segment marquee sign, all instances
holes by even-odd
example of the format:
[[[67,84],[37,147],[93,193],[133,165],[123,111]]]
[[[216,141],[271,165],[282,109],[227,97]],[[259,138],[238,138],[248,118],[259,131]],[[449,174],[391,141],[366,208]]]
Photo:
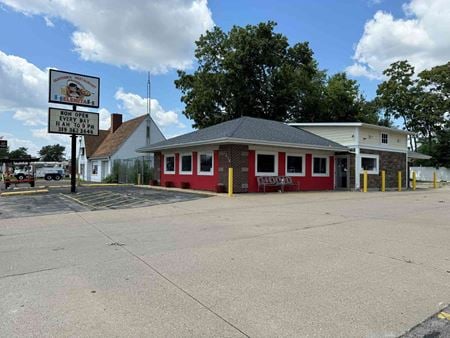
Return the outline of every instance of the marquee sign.
[[[48,132],[52,133],[78,135],[84,135],[99,136],[99,114],[97,113],[51,108],[49,108],[48,121]]]
[[[100,78],[91,76],[50,69],[49,74],[49,102],[89,107],[94,108],[99,108]]]

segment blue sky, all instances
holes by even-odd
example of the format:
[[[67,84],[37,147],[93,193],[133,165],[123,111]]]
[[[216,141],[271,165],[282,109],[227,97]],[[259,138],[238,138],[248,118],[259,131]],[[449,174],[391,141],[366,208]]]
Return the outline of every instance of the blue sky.
[[[69,137],[46,134],[47,80],[48,67],[101,77],[101,115],[103,127],[107,127],[109,113],[122,112],[126,119],[145,113],[147,69],[152,69],[152,106],[155,120],[167,137],[191,131],[191,123],[182,115],[183,105],[180,101],[180,93],[173,84],[177,67],[190,71],[195,63],[193,55],[194,42],[201,33],[215,24],[227,32],[233,25],[246,25],[272,20],[278,23],[276,30],[286,35],[291,43],[309,41],[321,69],[327,69],[329,74],[345,71],[359,82],[361,90],[369,99],[374,96],[382,69],[395,60],[407,58],[420,69],[443,63],[450,59],[449,27],[450,17],[447,0],[319,0],[276,1],[260,0],[200,0],[130,1],[125,4],[118,0],[78,1],[79,9],[66,8],[63,1],[0,0],[0,109],[0,135],[8,139],[12,148],[24,146],[35,152],[45,144],[68,143]]]

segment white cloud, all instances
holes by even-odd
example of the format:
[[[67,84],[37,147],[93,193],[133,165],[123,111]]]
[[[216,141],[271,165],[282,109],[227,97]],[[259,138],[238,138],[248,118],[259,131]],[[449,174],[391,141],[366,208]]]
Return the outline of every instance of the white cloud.
[[[105,108],[101,108],[97,111],[99,114],[99,125],[100,129],[105,130],[110,128],[111,116],[110,118],[111,113]]]
[[[17,120],[22,121],[25,126],[32,126],[47,125],[48,113],[46,110],[37,108],[20,108],[15,111],[13,118]]]
[[[121,102],[120,107],[134,116],[139,116],[145,114],[147,110],[147,100],[139,95],[137,94],[124,92],[121,87],[115,94],[115,99]],[[151,99],[151,113],[152,117],[157,124],[161,127],[176,126],[183,129],[186,126],[180,122],[179,118],[177,113],[173,111],[165,111],[160,104],[156,99]]]
[[[46,24],[46,26],[53,28],[55,26],[53,22],[47,17],[44,17],[44,20]]]
[[[48,93],[48,75],[47,71],[42,70],[20,57],[12,55],[8,55],[0,50],[0,83],[2,84],[0,92],[0,112],[5,111],[12,111],[27,108],[38,108],[45,109],[47,103]]]
[[[14,135],[10,133],[0,131],[0,136],[1,136],[8,141],[8,146],[10,151],[13,150],[20,148],[18,147],[23,147],[27,148],[28,153],[32,155],[33,156],[37,156],[40,149],[40,147],[38,146],[33,142],[29,140],[19,138]]]
[[[75,49],[83,60],[98,61],[115,65],[126,65],[132,69],[149,70],[153,72],[163,72],[173,68],[185,68],[190,66],[192,62],[194,43],[202,33],[213,27],[212,15],[205,0],[124,1],[120,0],[79,0],[75,2],[64,0],[0,0],[2,2],[15,10],[28,15],[41,15],[45,18],[60,18],[73,24],[76,29],[72,36]]]
[[[366,23],[363,35],[357,44],[353,58],[356,62],[345,70],[350,74],[354,76],[363,76],[371,78],[380,78],[382,73],[390,64],[399,60],[408,60],[419,71],[447,62],[450,58],[450,8],[448,0],[413,0],[408,3],[404,4],[402,8],[407,18],[401,19],[394,18],[391,14],[379,11]]]

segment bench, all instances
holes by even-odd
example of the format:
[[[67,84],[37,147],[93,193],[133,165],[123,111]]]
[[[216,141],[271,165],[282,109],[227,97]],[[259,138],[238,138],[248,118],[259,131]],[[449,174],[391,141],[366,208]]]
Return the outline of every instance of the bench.
[[[300,189],[299,183],[295,183],[290,176],[258,176],[257,178],[258,188],[258,192],[260,191],[260,187],[263,187],[264,194],[266,190],[266,186],[273,187],[277,187],[277,186],[281,187],[281,191],[284,192],[284,188],[287,186],[292,186],[297,187],[297,191],[301,190]]]

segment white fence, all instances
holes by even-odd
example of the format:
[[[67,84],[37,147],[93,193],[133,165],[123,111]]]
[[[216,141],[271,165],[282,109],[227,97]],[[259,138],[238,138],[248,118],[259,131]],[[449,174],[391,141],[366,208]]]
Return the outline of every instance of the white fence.
[[[444,181],[449,182],[450,180],[450,169],[443,167],[439,167],[441,168],[437,169],[434,167],[410,167],[410,177],[412,180],[412,171],[416,172],[416,177],[417,181],[433,181],[433,173],[436,172],[437,177],[437,181]]]

